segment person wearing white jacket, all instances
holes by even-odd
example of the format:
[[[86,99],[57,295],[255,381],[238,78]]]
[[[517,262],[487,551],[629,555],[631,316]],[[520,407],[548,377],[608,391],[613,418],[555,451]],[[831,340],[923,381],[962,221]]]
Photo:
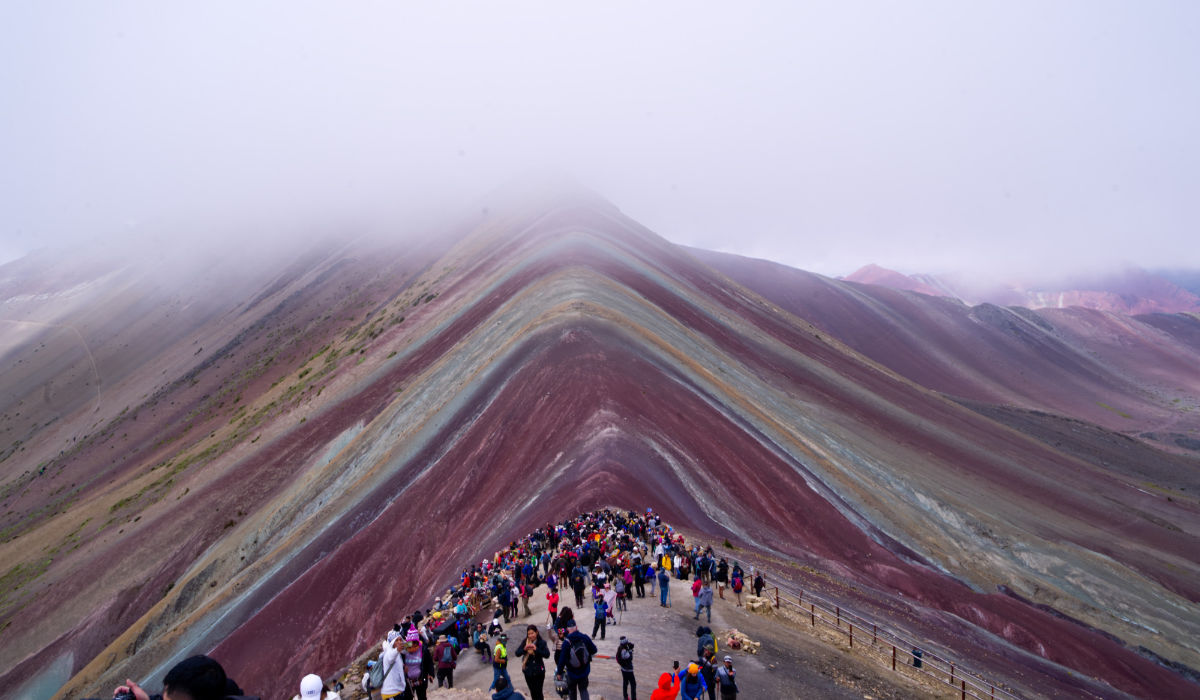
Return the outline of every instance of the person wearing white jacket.
[[[380,691],[383,700],[389,700],[402,694],[406,688],[405,664],[400,661],[400,648],[406,642],[402,636],[397,638],[390,644],[384,641],[382,657],[380,661],[384,666],[385,674]]]

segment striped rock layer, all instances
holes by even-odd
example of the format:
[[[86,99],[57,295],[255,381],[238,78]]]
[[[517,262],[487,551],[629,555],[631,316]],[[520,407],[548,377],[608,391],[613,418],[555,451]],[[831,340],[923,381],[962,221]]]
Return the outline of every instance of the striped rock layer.
[[[38,697],[104,694],[127,676],[155,683],[172,664],[190,653],[213,653],[247,689],[265,696],[286,695],[306,672],[331,673],[374,643],[381,630],[438,594],[460,569],[535,527],[593,507],[655,508],[671,521],[781,563],[777,576],[833,596],[1026,695],[1194,697],[1200,689],[1188,668],[1200,668],[1200,478],[1195,441],[1200,422],[1200,320],[1188,314],[1125,316],[1073,308],[1038,311],[984,306],[825,278],[767,263],[675,247],[589,195],[496,206],[482,217],[413,243],[354,242],[180,280],[126,266],[39,267],[34,260],[2,269],[3,485],[0,686]]]

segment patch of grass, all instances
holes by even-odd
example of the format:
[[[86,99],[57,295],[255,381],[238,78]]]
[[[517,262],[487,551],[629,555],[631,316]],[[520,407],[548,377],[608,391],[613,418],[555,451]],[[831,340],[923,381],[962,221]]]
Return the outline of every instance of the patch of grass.
[[[1097,405],[1105,409],[1115,413],[1120,416],[1124,418],[1130,418],[1132,417],[1128,414],[1104,403],[1097,401]]]
[[[15,565],[0,577],[0,614],[4,614],[15,604],[18,592],[27,585],[35,581],[44,574],[54,559],[50,555],[29,563]]]

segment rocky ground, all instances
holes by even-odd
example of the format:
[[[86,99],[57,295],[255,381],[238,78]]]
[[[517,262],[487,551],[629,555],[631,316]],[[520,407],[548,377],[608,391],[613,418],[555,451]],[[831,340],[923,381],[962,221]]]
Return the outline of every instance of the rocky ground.
[[[824,698],[887,699],[957,696],[947,688],[937,686],[905,669],[897,672],[849,647],[834,632],[811,628],[773,612],[758,615],[738,606],[728,590],[725,600],[714,599],[711,623],[694,620],[689,584],[674,579],[672,583],[672,608],[660,608],[657,596],[630,600],[627,611],[618,613],[619,625],[609,626],[603,639],[597,638],[598,656],[593,662],[589,688],[592,698],[621,699],[621,678],[613,655],[622,634],[634,641],[639,697],[648,698],[660,674],[671,669],[674,659],[684,664],[695,657],[696,627],[704,622],[718,634],[719,656],[732,655],[743,698]],[[475,654],[464,654],[455,673],[456,690],[430,689],[431,698],[491,698],[485,691],[492,681],[492,669]],[[544,633],[549,620],[543,588],[531,602],[531,616],[516,618],[506,629],[513,639],[522,635],[527,624],[538,624]],[[761,645],[757,654],[723,648],[729,630],[736,629]],[[344,699],[359,698],[365,694],[349,692],[359,687],[363,658],[344,674]],[[528,696],[526,685],[515,662],[511,671],[517,691]],[[579,615],[581,631],[591,634],[591,613],[587,609]],[[555,697],[551,678],[546,678],[546,697]]]

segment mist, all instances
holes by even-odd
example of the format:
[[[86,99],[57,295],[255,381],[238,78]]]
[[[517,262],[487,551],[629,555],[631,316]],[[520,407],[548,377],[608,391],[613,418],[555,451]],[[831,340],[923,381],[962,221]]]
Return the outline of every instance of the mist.
[[[0,10],[0,81],[6,105],[0,112],[0,262],[44,246],[70,247],[98,241],[132,241],[149,252],[182,239],[215,245],[283,246],[303,232],[415,230],[435,210],[464,210],[484,193],[532,170],[567,173],[670,241],[769,259],[826,274],[845,274],[869,262],[907,271],[1063,272],[1126,265],[1200,267],[1194,231],[1200,214],[1200,91],[1195,37],[1200,7],[1189,3],[753,3],[735,6],[712,3],[460,3],[428,7],[391,3],[220,3],[181,8],[150,2],[5,4]]]

